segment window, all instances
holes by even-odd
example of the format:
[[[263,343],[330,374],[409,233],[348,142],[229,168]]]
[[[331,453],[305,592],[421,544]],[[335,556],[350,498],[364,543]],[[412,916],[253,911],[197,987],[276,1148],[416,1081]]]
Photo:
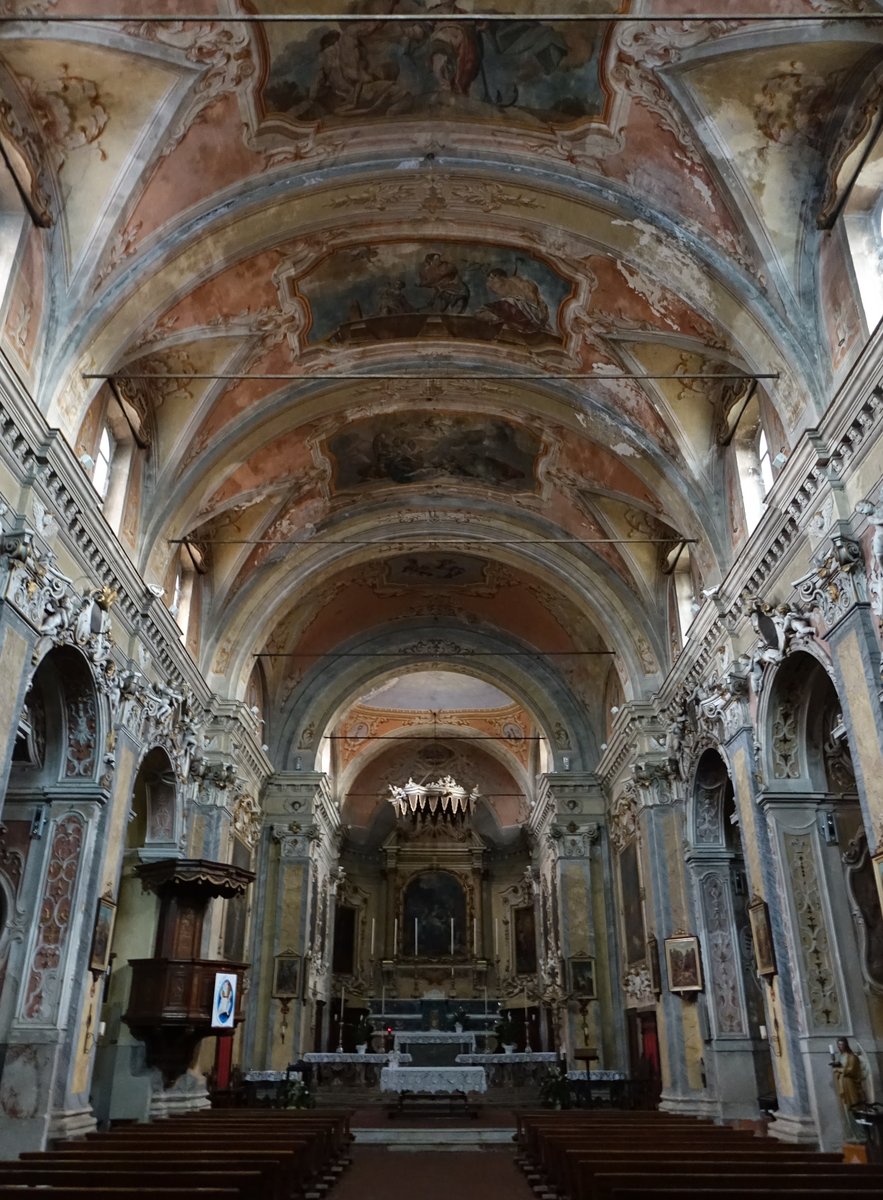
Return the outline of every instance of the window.
[[[114,442],[109,430],[105,425],[101,433],[92,474],[92,483],[103,501],[106,497],[110,481],[114,447]]]
[[[767,438],[764,430],[761,426],[757,438],[756,452],[759,472],[763,487],[764,496],[772,488],[774,481],[774,476]]]

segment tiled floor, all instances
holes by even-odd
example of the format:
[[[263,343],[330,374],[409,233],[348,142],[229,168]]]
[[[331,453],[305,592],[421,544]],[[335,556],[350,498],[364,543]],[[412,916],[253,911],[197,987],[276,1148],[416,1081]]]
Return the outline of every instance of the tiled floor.
[[[401,1152],[357,1146],[353,1150],[353,1164],[329,1195],[329,1200],[471,1200],[533,1200],[533,1195],[520,1171],[516,1168],[512,1150],[493,1150],[444,1152],[432,1151]]]

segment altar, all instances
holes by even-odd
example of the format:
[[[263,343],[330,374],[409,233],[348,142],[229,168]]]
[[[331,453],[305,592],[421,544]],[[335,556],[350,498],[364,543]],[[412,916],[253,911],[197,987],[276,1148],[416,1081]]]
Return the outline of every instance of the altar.
[[[473,1066],[417,1067],[388,1066],[381,1071],[380,1090],[397,1094],[397,1103],[390,1110],[390,1116],[411,1112],[420,1113],[434,1107],[439,1102],[448,1104],[449,1112],[460,1111],[474,1118],[477,1114],[477,1108],[469,1102],[468,1096],[487,1091],[487,1079],[484,1068]]]
[[[396,1051],[401,1050],[403,1046],[419,1044],[468,1046],[471,1052],[475,1052],[476,1042],[475,1032],[465,1031],[459,1032],[453,1031],[429,1030],[427,1031],[404,1031],[396,1033],[394,1039],[394,1047]]]

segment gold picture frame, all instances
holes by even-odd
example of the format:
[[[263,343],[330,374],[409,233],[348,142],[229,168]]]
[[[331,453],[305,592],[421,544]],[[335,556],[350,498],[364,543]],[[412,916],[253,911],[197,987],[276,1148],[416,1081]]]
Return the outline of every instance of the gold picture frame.
[[[768,906],[762,898],[755,896],[748,907],[757,974],[762,977],[773,976],[777,973]]]
[[[98,902],[93,930],[89,964],[89,970],[96,976],[104,973],[108,970],[117,907],[116,903],[105,895]]]
[[[299,994],[300,980],[300,955],[288,952],[278,954],[275,958],[272,997],[276,999],[296,999]]]
[[[698,992],[703,989],[703,979],[698,936],[685,934],[677,934],[665,939],[665,955],[669,989],[673,993],[687,993]]]

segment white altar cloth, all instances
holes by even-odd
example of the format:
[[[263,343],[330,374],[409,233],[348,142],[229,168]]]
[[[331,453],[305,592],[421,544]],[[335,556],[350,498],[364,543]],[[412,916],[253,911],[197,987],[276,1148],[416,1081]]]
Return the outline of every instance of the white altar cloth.
[[[588,1074],[583,1070],[569,1070],[567,1073],[567,1079],[573,1081],[584,1081],[588,1078],[591,1081],[605,1082],[606,1081],[624,1081],[627,1077],[625,1073],[613,1070],[593,1070]]]
[[[455,1060],[458,1065],[492,1065],[512,1063],[541,1063],[552,1064],[560,1061],[559,1055],[554,1052],[522,1052],[509,1054],[501,1053],[467,1053],[457,1055]]]
[[[367,1052],[363,1054],[355,1053],[319,1052],[310,1052],[303,1055],[303,1060],[308,1063],[315,1064],[337,1064],[366,1063],[373,1064],[382,1063],[386,1064],[390,1058],[390,1052]],[[411,1062],[411,1056],[403,1054],[399,1056],[400,1061]]]
[[[386,1067],[381,1070],[380,1091],[422,1093],[486,1092],[487,1087],[486,1073],[482,1067],[473,1066],[457,1067]]]
[[[287,1079],[296,1082],[302,1081],[302,1076],[300,1072],[290,1072],[269,1070],[259,1071],[256,1070],[247,1072],[244,1077],[245,1082],[253,1083],[258,1082],[281,1082]]]
[[[432,1044],[445,1043],[449,1044],[466,1045],[474,1052],[476,1044],[475,1033],[470,1031],[464,1031],[460,1033],[453,1031],[431,1030],[427,1031],[396,1031],[394,1041],[394,1046],[397,1051],[404,1045],[427,1043]]]

